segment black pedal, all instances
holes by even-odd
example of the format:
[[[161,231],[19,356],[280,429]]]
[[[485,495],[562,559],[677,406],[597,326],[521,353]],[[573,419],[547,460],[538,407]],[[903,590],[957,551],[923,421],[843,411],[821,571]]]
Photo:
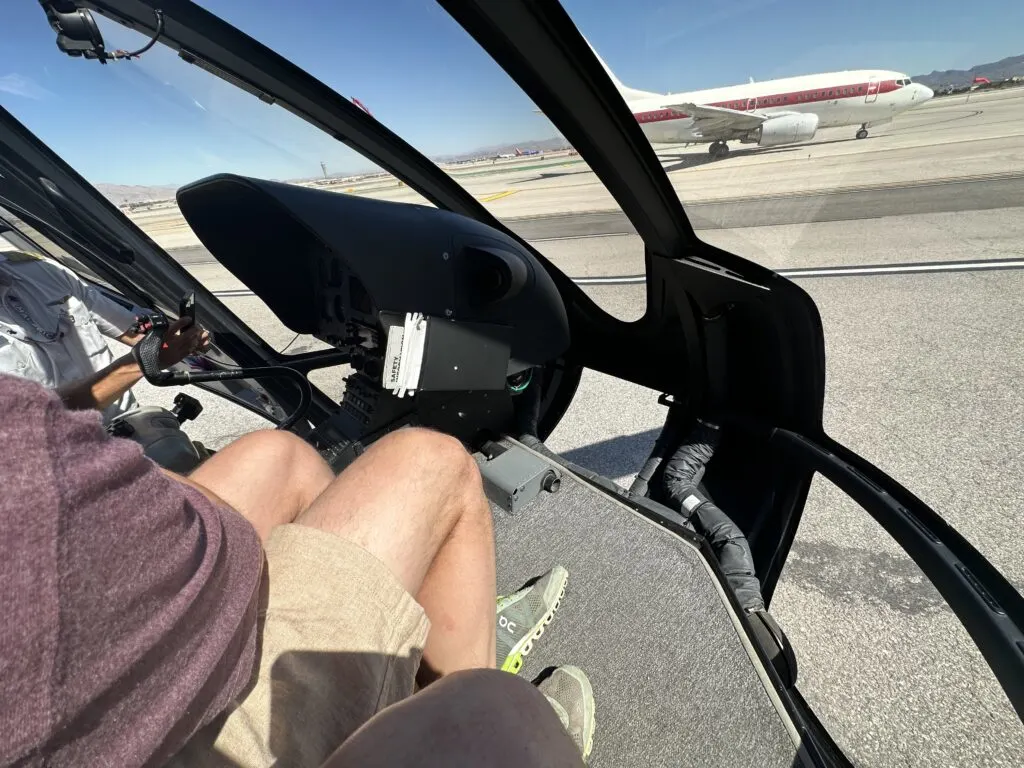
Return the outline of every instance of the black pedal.
[[[194,419],[203,411],[203,405],[196,398],[184,393],[178,393],[174,398],[172,412],[181,424]]]

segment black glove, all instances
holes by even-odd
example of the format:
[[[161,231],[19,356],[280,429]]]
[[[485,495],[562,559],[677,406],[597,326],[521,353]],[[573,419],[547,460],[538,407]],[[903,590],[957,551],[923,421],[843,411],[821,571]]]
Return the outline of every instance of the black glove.
[[[159,358],[169,324],[166,317],[162,315],[154,315],[143,319],[138,324],[139,332],[144,333],[143,338],[132,347],[132,354],[147,381],[156,384],[162,383],[173,377],[173,372],[162,370]]]

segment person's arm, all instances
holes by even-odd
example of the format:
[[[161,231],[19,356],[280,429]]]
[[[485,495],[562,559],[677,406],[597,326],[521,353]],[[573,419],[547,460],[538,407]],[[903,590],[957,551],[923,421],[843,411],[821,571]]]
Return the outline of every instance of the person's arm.
[[[104,409],[115,402],[142,377],[142,372],[132,354],[127,354],[99,371],[85,378],[58,387],[57,392],[68,409]],[[191,325],[191,318],[180,318],[169,326],[159,360],[161,368],[166,368],[179,362],[187,356],[201,348],[205,342],[206,334],[197,326]]]
[[[96,409],[103,410],[115,402],[142,378],[142,372],[133,356],[129,353],[116,360],[109,365],[85,378],[58,387],[57,392],[67,408],[74,410]]]
[[[71,294],[84,304],[94,319],[98,328],[103,335],[133,347],[143,338],[143,334],[133,333],[132,329],[138,319],[132,310],[109,298],[68,268],[58,263],[47,262],[47,266],[57,270],[63,275]],[[196,351],[205,350],[209,345],[209,332],[200,331],[201,343],[196,349],[190,349],[186,354]],[[180,359],[166,364],[177,363]]]

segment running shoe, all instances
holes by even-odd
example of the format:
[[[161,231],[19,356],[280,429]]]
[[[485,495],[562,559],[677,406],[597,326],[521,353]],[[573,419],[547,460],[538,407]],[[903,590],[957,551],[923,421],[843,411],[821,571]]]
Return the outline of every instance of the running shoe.
[[[585,763],[589,757],[592,750],[595,728],[595,701],[591,683],[583,671],[573,666],[562,666],[554,669],[551,675],[538,684],[538,689],[544,694],[555,710],[567,732],[576,744]]]
[[[568,576],[567,570],[560,566],[556,566],[531,584],[510,595],[497,598],[496,663],[501,670],[516,674],[521,670],[524,657],[530,653],[536,640],[541,636],[552,619],[564,595]]]

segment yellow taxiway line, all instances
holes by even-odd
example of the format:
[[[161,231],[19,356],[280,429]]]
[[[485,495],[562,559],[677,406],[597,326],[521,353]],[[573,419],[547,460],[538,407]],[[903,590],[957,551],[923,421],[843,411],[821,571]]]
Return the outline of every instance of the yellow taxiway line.
[[[491,202],[514,194],[520,190],[508,190],[495,194],[485,197],[480,199],[480,202]]]

